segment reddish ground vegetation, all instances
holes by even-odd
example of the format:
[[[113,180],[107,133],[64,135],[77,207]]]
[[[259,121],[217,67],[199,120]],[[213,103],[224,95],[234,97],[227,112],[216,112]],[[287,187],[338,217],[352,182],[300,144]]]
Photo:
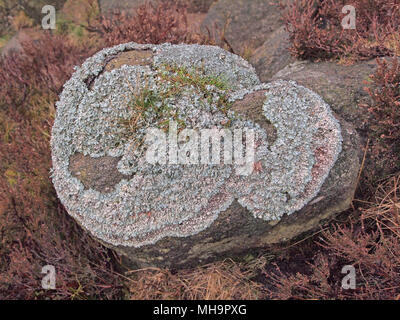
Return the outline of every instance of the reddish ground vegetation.
[[[364,170],[363,179],[365,180],[363,185],[376,185],[376,181],[381,179],[400,170],[400,66],[398,58],[392,59],[377,59],[378,67],[375,74],[371,75],[370,80],[365,89],[370,95],[372,102],[369,104],[360,104],[360,107],[364,108],[369,116],[365,124],[369,138],[368,151],[368,156],[366,159],[366,170]]]
[[[270,298],[279,299],[400,299],[400,235],[400,174],[389,179],[377,188],[374,203],[369,203],[367,208],[361,208],[351,216],[346,224],[336,224],[329,230],[323,232],[318,242],[320,249],[305,265],[305,271],[296,273],[283,272],[277,264],[276,271],[265,274],[274,286],[268,288]],[[341,272],[344,265],[351,265],[355,267],[356,275],[356,289],[343,289],[341,284],[344,276]]]
[[[63,84],[68,78],[73,70],[73,66],[82,62],[83,58],[91,53],[70,45],[67,41],[56,36],[44,36],[40,41],[32,43],[23,43],[24,55],[11,54],[2,58],[0,62],[0,78],[2,82],[0,108],[0,130],[1,134],[0,147],[0,276],[0,297],[11,299],[64,298],[115,297],[115,291],[121,285],[116,282],[111,261],[114,255],[82,231],[79,227],[67,214],[57,199],[49,177],[51,165],[49,143],[50,131],[54,115],[54,103]],[[55,265],[57,286],[55,291],[41,290],[42,267],[48,264]]]
[[[396,0],[355,0],[350,3],[356,10],[356,29],[343,29],[341,20],[347,15],[342,12],[342,8],[349,3],[344,0],[295,0],[284,12],[284,20],[292,42],[291,51],[295,56],[304,59],[345,59],[350,61],[367,59],[400,53],[400,41],[399,37],[400,25],[400,2]]]
[[[121,298],[123,294],[123,276],[114,270],[118,257],[89,236],[68,215],[57,198],[50,179],[51,164],[49,142],[51,128],[54,118],[56,101],[63,85],[73,72],[73,67],[80,64],[97,50],[115,43],[132,41],[161,43],[165,41],[180,42],[187,36],[180,28],[180,22],[185,20],[185,11],[165,12],[165,4],[158,7],[146,5],[138,9],[138,18],[124,18],[118,27],[114,24],[103,30],[107,35],[103,40],[92,34],[98,41],[85,41],[85,46],[64,37],[45,33],[39,40],[22,42],[23,53],[12,52],[0,58],[0,155],[0,298],[17,299],[37,299],[49,297],[54,299]],[[49,264],[56,266],[56,290],[41,290],[42,267]],[[96,44],[88,46],[88,42]]]
[[[101,16],[97,23],[90,25],[87,29],[93,32],[100,34],[106,45],[110,46],[126,42],[133,41],[139,43],[147,43],[158,44],[167,42],[172,43],[207,43],[207,38],[199,34],[194,34],[189,31],[186,6],[180,2],[176,3],[172,3],[169,1],[163,1],[159,4],[145,3],[136,10],[134,14],[129,14],[122,12],[116,12],[109,16]]]
[[[374,103],[367,109],[371,116],[369,123],[370,128],[382,139],[386,141],[388,145],[391,145],[400,139],[400,64],[399,60],[395,58],[390,61],[377,59],[378,67],[376,73],[370,77],[373,83],[373,88],[369,87],[366,88]]]
[[[95,48],[79,47],[73,44],[67,39],[61,36],[46,34],[39,39],[34,41],[25,41],[21,44],[23,48],[23,53],[12,51],[0,60],[0,82],[3,84],[0,88],[0,106],[5,105],[16,107],[21,105],[28,101],[30,97],[40,91],[57,94],[61,91],[62,87],[65,82],[73,72],[73,67],[95,52]]]

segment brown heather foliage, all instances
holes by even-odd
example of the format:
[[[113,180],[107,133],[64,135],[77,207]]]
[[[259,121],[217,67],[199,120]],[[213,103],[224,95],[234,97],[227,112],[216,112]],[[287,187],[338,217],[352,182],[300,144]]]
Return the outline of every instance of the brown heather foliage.
[[[15,299],[31,299],[51,297],[57,299],[99,297],[115,297],[118,286],[111,262],[113,255],[89,236],[68,216],[58,200],[49,177],[51,165],[49,143],[50,131],[55,111],[54,104],[62,85],[72,73],[74,65],[79,64],[90,51],[85,53],[79,48],[73,46],[64,39],[47,34],[37,42],[23,43],[24,55],[13,53],[2,58],[0,62],[1,95],[0,106],[0,251],[0,298]],[[55,265],[57,276],[56,291],[46,291],[41,289],[42,267],[48,264]]]
[[[343,59],[349,61],[369,59],[375,57],[391,55],[395,53],[400,54],[400,0],[354,0],[350,2],[343,0],[296,0],[285,9],[284,20],[292,43],[291,52],[296,56],[303,59]],[[342,28],[341,23],[346,14],[342,14],[342,8],[350,3],[356,10],[356,30],[346,30]]]
[[[374,184],[374,180],[381,178],[400,170],[400,66],[398,58],[389,59],[377,59],[378,66],[374,74],[370,76],[370,81],[367,82],[368,86],[365,89],[371,97],[372,102],[369,104],[361,104],[359,105],[367,111],[369,116],[365,124],[368,129],[369,141],[367,164],[368,169],[364,174],[365,178]]]
[[[109,16],[102,16],[96,25],[90,25],[87,29],[91,31],[100,34],[106,45],[110,46],[126,42],[133,41],[139,43],[147,43],[158,44],[167,42],[176,44],[179,43],[196,43],[205,44],[208,40],[204,36],[189,32],[186,6],[179,2],[173,2],[165,0],[156,5],[150,3],[146,3],[139,7],[137,9],[133,15],[122,12],[116,12]]]
[[[365,132],[368,136],[367,153],[364,170],[362,176],[364,183],[360,185],[359,194],[371,194],[379,181],[386,177],[399,171],[400,169],[400,66],[398,58],[396,57],[391,59],[386,58],[382,59],[377,59],[378,66],[374,74],[370,76],[369,81],[364,81],[367,85],[364,89],[371,96],[371,101],[367,104],[360,104],[359,106],[367,111],[368,116],[364,123],[367,131]]]
[[[269,297],[276,299],[400,299],[400,175],[398,174],[379,186],[376,192],[374,202],[369,203],[367,209],[359,209],[359,215],[354,217],[345,225],[336,225],[328,231],[324,231],[318,242],[320,249],[308,263],[306,271],[289,274],[281,271],[278,265],[275,271],[266,275],[273,285],[269,290]],[[350,290],[341,289],[341,281],[344,276],[341,272],[343,265],[351,265],[355,267],[356,273],[356,290]]]
[[[393,145],[393,143],[399,142],[400,136],[400,64],[398,58],[394,58],[390,63],[386,60],[377,59],[378,67],[374,75],[370,76],[373,83],[373,88],[369,87],[366,89],[373,101],[373,105],[368,107],[368,110],[371,115],[369,126],[373,131],[375,133],[389,145]]]
[[[45,34],[39,40],[31,41],[26,41],[21,44],[24,50],[23,54],[13,51],[0,60],[0,81],[2,85],[0,88],[0,107],[5,105],[17,107],[22,105],[33,95],[41,91],[47,94],[50,93],[58,94],[61,90],[63,85],[72,73],[74,66],[82,62],[86,56],[87,57],[94,53],[94,48],[81,48],[76,46],[67,39],[56,35]]]

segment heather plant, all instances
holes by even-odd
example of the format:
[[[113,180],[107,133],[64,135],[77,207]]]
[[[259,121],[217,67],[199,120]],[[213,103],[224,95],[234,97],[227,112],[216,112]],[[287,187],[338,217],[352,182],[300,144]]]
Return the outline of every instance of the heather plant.
[[[377,59],[378,66],[375,72],[366,83],[365,91],[369,94],[371,102],[366,104],[360,104],[360,107],[366,110],[369,116],[365,122],[365,126],[369,137],[368,154],[366,161],[366,169],[363,175],[363,179],[367,180],[374,185],[376,185],[375,181],[380,179],[386,176],[397,172],[400,168],[400,86],[400,66],[398,58],[396,57],[392,59]]]
[[[162,1],[157,5],[148,2],[138,7],[133,14],[115,11],[111,16],[100,16],[96,23],[89,23],[88,30],[99,34],[107,46],[111,46],[125,42],[130,42],[158,44],[166,42],[175,43],[207,43],[207,38],[199,34],[193,34],[188,30],[187,11],[186,6],[179,2]]]
[[[50,162],[49,139],[51,125],[54,114],[54,104],[46,98],[37,95],[29,100],[29,111],[16,110],[11,107],[1,112],[0,119],[0,156],[2,160],[0,168],[0,258],[0,297],[11,299],[36,299],[50,296],[57,299],[66,298],[113,297],[117,286],[111,263],[114,255],[88,236],[68,216],[58,201],[52,186],[49,175]],[[56,290],[52,291],[41,290],[41,268],[46,265],[54,265],[56,272]]]
[[[346,223],[336,224],[332,228],[324,230],[318,238],[317,242],[319,250],[312,255],[304,265],[304,270],[296,273],[282,271],[282,267],[277,263],[274,271],[265,274],[269,282],[268,297],[276,299],[400,299],[400,279],[398,275],[400,271],[400,207],[399,203],[400,189],[400,176],[396,174],[379,185],[371,202],[365,204],[352,214]],[[347,265],[354,266],[356,274],[356,289],[343,289],[342,282],[344,275],[341,269]]]
[[[344,29],[341,22],[345,16],[341,11],[348,3],[344,0],[297,0],[288,5],[283,15],[286,27],[289,32],[292,45],[290,51],[296,56],[302,59],[313,59],[317,60],[328,59],[338,59],[348,61],[364,60],[399,53],[400,4],[399,0],[354,0],[351,4],[355,9],[356,16],[355,29]]]
[[[58,94],[64,83],[69,77],[72,72],[75,65],[82,62],[84,58],[93,53],[94,47],[80,47],[75,45],[69,40],[57,35],[53,35],[46,33],[40,39],[33,41],[29,40],[21,43],[23,49],[23,53],[12,51],[0,59],[0,81],[2,85],[0,89],[0,106],[8,106],[12,105],[16,107],[26,104],[30,97],[39,91],[45,94]]]
[[[374,87],[367,87],[366,89],[373,101],[373,105],[368,107],[368,110],[371,115],[370,123],[370,127],[374,132],[378,136],[386,141],[389,146],[399,141],[400,137],[400,64],[398,59],[395,58],[390,61],[377,59],[378,67],[374,75],[370,76]]]
[[[49,145],[50,131],[55,111],[54,104],[58,92],[73,70],[73,66],[80,63],[82,58],[92,53],[89,49],[74,46],[58,36],[45,35],[37,42],[23,42],[23,55],[14,52],[2,57],[0,63],[1,94],[0,129],[1,136],[0,145],[0,242],[0,297],[12,299],[61,298],[115,297],[118,286],[111,262],[114,257],[112,253],[85,234],[68,216],[56,197],[49,175],[51,166]],[[48,291],[41,289],[41,268],[46,265],[54,265],[56,272],[56,290]]]

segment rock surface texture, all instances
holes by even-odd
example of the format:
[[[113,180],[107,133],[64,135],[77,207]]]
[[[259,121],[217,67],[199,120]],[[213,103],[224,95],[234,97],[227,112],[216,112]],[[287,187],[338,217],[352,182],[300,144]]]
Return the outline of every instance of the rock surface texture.
[[[226,45],[232,52],[244,56],[261,46],[275,30],[282,26],[281,15],[272,1],[258,0],[219,0],[211,6],[202,24],[202,30],[206,35],[210,34],[215,42],[221,46]]]
[[[377,63],[375,59],[368,61],[359,62],[349,66],[341,65],[334,62],[322,62],[296,61],[286,66],[268,80],[276,80],[280,79],[287,80],[292,80],[318,93],[331,107],[335,112],[345,119],[350,122],[358,129],[362,128],[367,115],[362,108],[358,104],[370,104],[370,98],[368,94],[364,89],[372,74],[376,71]],[[260,75],[261,80],[265,81],[262,75]]]
[[[267,82],[271,80],[272,76],[296,60],[289,52],[290,42],[288,33],[285,29],[285,25],[281,27],[272,33],[267,39],[262,46],[256,49],[249,59],[249,62],[254,66],[259,77],[262,82]]]
[[[287,241],[319,226],[322,221],[349,207],[355,189],[360,162],[359,138],[351,125],[335,116],[328,105],[314,92],[292,81],[279,80],[266,84],[261,84],[252,66],[240,57],[213,46],[187,45],[141,45],[130,43],[103,50],[87,60],[65,85],[57,106],[57,113],[52,133],[53,182],[59,197],[69,213],[91,234],[126,257],[133,267],[155,266],[176,268],[192,266],[225,257],[237,257],[272,244]],[[208,158],[209,152],[222,143],[223,147]],[[148,157],[149,151],[155,147],[156,160]],[[229,145],[233,156],[229,157]],[[237,152],[238,145],[244,148]]]

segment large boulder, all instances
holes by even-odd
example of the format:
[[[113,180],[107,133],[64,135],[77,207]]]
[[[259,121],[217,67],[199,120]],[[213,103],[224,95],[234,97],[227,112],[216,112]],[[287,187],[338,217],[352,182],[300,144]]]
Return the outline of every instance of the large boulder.
[[[193,45],[141,45],[130,43],[103,50],[87,60],[65,85],[57,106],[57,113],[52,132],[53,183],[60,199],[71,216],[101,242],[122,254],[132,266],[187,267],[225,257],[234,257],[297,237],[319,226],[323,221],[348,208],[354,194],[360,162],[359,138],[351,125],[334,115],[327,104],[314,92],[291,81],[277,81],[262,85],[250,64],[239,57],[217,47]]]

